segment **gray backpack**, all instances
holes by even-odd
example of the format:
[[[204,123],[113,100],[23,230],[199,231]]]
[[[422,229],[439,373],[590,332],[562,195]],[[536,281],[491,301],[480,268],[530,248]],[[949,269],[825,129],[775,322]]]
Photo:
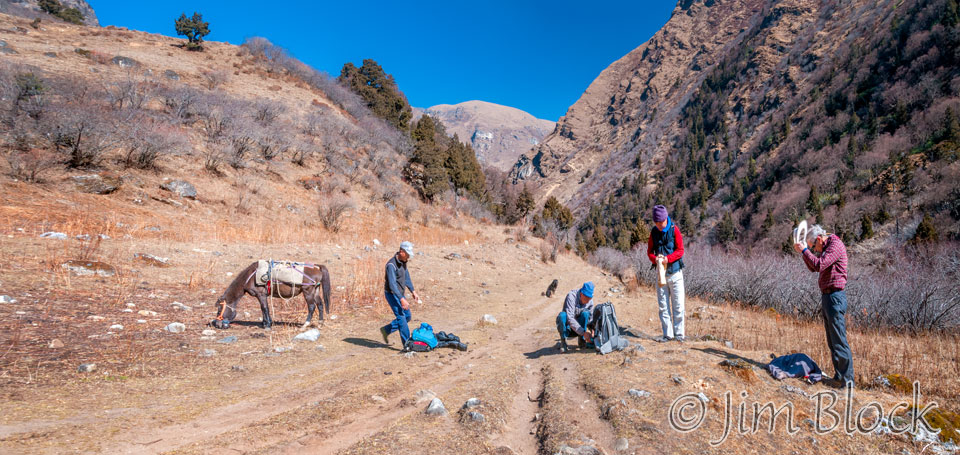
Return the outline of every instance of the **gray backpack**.
[[[594,343],[598,352],[604,354],[625,349],[630,344],[621,334],[613,304],[608,302],[595,306],[590,324],[594,329]]]

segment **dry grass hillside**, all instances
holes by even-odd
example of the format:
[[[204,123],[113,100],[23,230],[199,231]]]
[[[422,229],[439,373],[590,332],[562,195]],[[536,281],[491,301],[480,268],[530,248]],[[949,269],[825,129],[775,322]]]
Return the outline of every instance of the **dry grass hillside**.
[[[123,30],[44,25],[35,31],[23,20],[0,15],[0,38],[17,53],[0,53],[0,62],[20,74],[33,73],[56,88],[64,82],[107,89],[132,77],[158,82],[157,93],[171,89],[163,71],[177,71],[180,83],[209,99],[237,101],[227,118],[247,116],[248,104],[269,100],[286,106],[272,128],[298,135],[297,144],[338,144],[334,151],[321,147],[297,165],[289,152],[271,159],[255,156],[210,170],[204,151],[221,143],[203,133],[209,111],[174,124],[159,94],[129,115],[153,121],[188,145],[144,169],[122,165],[126,142],[104,150],[98,165],[74,170],[61,163],[28,182],[5,166],[0,181],[0,453],[324,453],[363,454],[434,452],[458,454],[659,453],[926,453],[956,448],[923,434],[815,432],[811,425],[816,393],[830,390],[826,386],[773,380],[762,369],[772,353],[806,352],[832,374],[821,326],[739,306],[688,300],[688,343],[654,343],[659,328],[653,291],[632,281],[625,283],[563,250],[552,262],[549,247],[520,229],[479,222],[451,207],[401,202],[409,187],[386,199],[391,182],[378,175],[371,123],[328,106],[335,104],[313,86],[255,60],[239,47],[212,42],[204,53],[186,53],[173,39]],[[900,336],[878,331],[850,332],[860,386],[852,402],[866,427],[885,422],[871,401],[889,413],[896,403],[911,401],[910,379],[921,381],[921,406],[933,400],[954,413],[960,390],[960,342],[954,337]],[[306,260],[329,266],[333,282],[332,304],[316,341],[294,341],[307,312],[302,299],[272,299],[274,329],[260,329],[260,310],[250,296],[240,301],[238,318],[226,331],[211,328],[215,301],[239,270],[261,258]],[[392,318],[382,296],[383,265],[403,239],[417,246],[409,268],[424,302],[412,305],[414,327],[425,321],[470,343],[467,352],[445,349],[413,354],[401,354],[396,333],[385,346],[377,329]],[[597,283],[597,301],[613,301],[631,347],[604,357],[585,349],[559,355],[554,321],[565,293],[590,279]],[[783,415],[769,434],[765,422],[711,447],[723,432],[724,396],[729,390],[734,411],[755,402],[794,406],[796,432],[788,432]],[[682,433],[671,426],[668,410],[679,396],[687,401],[707,413],[701,429]],[[315,130],[286,126],[307,118],[313,109],[324,111],[320,124],[360,125],[359,129]],[[26,153],[50,144],[29,134],[43,122],[21,116],[13,120],[30,138]],[[957,414],[944,412],[927,417],[956,443]],[[166,178],[188,180],[197,196],[183,197],[161,187]],[[347,198],[338,227],[324,221],[331,200]],[[94,174],[116,189],[93,195],[81,177]],[[135,73],[111,63],[117,54],[141,62]],[[446,415],[428,415],[423,411],[435,396],[446,406]],[[541,294],[553,279],[559,279],[558,293],[549,299]],[[91,104],[92,112],[131,112],[127,109]],[[894,424],[909,422],[908,407],[895,411]],[[203,71],[229,73],[214,85]],[[356,179],[337,159],[352,158]],[[73,106],[55,94],[51,106]],[[164,329],[174,322],[184,324],[181,333]],[[4,157],[26,151],[6,145]],[[379,158],[399,155],[390,144]]]

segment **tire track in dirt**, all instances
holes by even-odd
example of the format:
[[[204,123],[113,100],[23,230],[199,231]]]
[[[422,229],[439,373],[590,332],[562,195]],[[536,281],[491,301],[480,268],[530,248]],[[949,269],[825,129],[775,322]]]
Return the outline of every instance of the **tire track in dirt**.
[[[333,424],[338,431],[329,437],[312,437],[299,441],[287,448],[284,453],[309,454],[316,453],[318,448],[322,447],[324,453],[334,453],[347,448],[381,431],[390,424],[413,413],[422,411],[420,406],[401,407],[401,399],[392,403],[397,410],[385,413],[378,409],[366,412],[356,417],[344,426]],[[472,360],[487,356],[492,352],[503,353],[521,346],[529,347],[537,344],[530,335],[534,328],[542,326],[550,317],[550,299],[542,298],[536,305],[536,316],[528,318],[524,323],[510,330],[499,342],[487,345],[477,350]],[[446,366],[427,382],[426,388],[439,395],[451,388],[470,374],[465,367],[466,359],[458,359],[459,361]],[[535,437],[529,436],[525,438],[535,447]],[[520,387],[522,398],[526,402],[526,389]],[[525,418],[514,410],[512,418]],[[528,381],[521,381],[522,385]],[[532,413],[529,418],[534,418]]]

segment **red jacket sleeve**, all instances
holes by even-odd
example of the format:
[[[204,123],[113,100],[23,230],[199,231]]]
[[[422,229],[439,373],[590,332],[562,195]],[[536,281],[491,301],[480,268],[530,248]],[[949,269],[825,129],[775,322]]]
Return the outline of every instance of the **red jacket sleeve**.
[[[648,242],[647,255],[651,263],[655,264],[656,262],[656,256],[653,251],[653,237],[652,233],[651,233],[648,238]]]
[[[672,263],[682,258],[684,253],[682,237],[678,227],[675,224],[674,226],[675,248],[673,253],[669,254],[667,257],[667,262]]]

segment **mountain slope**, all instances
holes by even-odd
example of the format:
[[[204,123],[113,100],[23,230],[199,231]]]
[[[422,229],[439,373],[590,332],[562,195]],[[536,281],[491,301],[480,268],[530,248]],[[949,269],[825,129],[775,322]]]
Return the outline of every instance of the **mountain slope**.
[[[520,155],[528,151],[554,129],[556,123],[546,120],[538,119],[519,109],[482,101],[469,101],[453,105],[441,104],[422,110],[441,121],[449,133],[458,135],[461,140],[469,141],[481,162],[503,170],[508,170]]]
[[[0,13],[30,17],[44,17],[45,15],[40,8],[38,0],[0,0]],[[60,4],[65,8],[76,8],[82,15],[84,24],[90,26],[98,26],[100,25],[94,10],[88,2],[84,0],[60,0]]]
[[[626,250],[633,242],[629,231],[656,202],[666,204],[689,233],[712,241],[759,240],[778,247],[783,232],[799,218],[817,219],[852,242],[869,235],[864,218],[896,228],[898,240],[909,238],[924,212],[931,213],[945,237],[956,236],[958,230],[957,137],[956,116],[960,86],[956,0],[822,3],[810,0],[736,2],[680,1],[668,23],[650,40],[607,68],[560,121],[556,130],[529,156],[522,156],[512,171],[513,179],[536,182],[538,202],[552,195],[571,206],[584,220],[579,229],[587,247],[614,246]],[[577,185],[589,169],[592,175]]]

